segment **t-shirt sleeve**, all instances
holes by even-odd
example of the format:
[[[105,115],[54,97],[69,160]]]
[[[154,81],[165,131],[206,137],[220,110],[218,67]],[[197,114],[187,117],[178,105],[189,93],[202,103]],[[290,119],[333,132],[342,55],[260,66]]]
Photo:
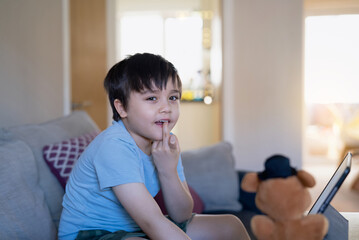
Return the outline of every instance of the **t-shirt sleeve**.
[[[186,180],[184,172],[184,169],[182,163],[181,155],[180,155],[178,163],[177,168],[178,175],[180,179],[183,183],[184,180],[185,182]]]
[[[111,139],[101,146],[94,160],[94,164],[100,187],[101,190],[115,186],[128,183],[132,183],[136,182],[143,183],[144,179],[141,162],[137,151],[129,144],[119,139]]]

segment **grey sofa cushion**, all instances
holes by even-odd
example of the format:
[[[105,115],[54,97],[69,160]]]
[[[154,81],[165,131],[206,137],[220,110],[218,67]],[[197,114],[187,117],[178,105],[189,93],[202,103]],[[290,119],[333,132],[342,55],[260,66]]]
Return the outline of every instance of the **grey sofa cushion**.
[[[56,229],[45,201],[44,195],[38,184],[38,174],[34,157],[31,150],[24,142],[18,140],[4,143],[0,143],[0,233],[0,239],[4,240],[9,239],[56,239]]]
[[[234,158],[232,154],[232,147],[230,143],[226,142],[220,142],[220,143],[210,146],[194,150],[186,151],[182,153],[182,159],[185,173],[188,184],[194,188],[204,203],[205,207],[205,211],[212,211],[221,210],[238,211],[242,209],[242,205],[238,202],[239,196],[239,188],[238,175],[234,167]]]
[[[24,125],[6,128],[3,128],[0,133],[1,138],[7,140],[18,139],[23,141],[29,145],[34,155],[39,173],[39,186],[44,191],[46,202],[49,207],[51,215],[56,226],[58,225],[62,209],[62,199],[64,192],[64,190],[56,178],[51,172],[43,158],[42,148],[46,145],[59,142],[88,133],[92,133],[99,130],[97,126],[91,118],[83,111],[75,111],[70,115],[40,124],[34,124]]]

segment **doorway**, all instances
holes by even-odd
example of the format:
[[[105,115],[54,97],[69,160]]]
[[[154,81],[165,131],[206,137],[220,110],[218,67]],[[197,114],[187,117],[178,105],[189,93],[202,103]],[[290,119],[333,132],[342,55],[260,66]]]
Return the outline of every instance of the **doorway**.
[[[337,162],[343,157],[345,151],[359,149],[359,110],[359,96],[358,92],[359,86],[359,34],[357,30],[359,26],[359,15],[340,15],[310,16],[305,19],[305,99],[307,118],[307,123],[305,136],[307,143],[305,144],[307,156],[310,161],[318,161]],[[348,149],[349,145],[353,149]]]
[[[127,56],[140,52],[147,52],[161,55],[174,64],[178,71],[182,81],[181,115],[177,124],[173,131],[179,139],[182,151],[205,146],[219,142],[222,137],[221,131],[220,98],[220,87],[222,79],[222,61],[220,0],[170,1],[158,1],[148,4],[147,0],[134,1],[130,0],[113,0],[112,10],[113,19],[117,19],[111,28],[115,36],[110,51],[115,53],[112,57],[111,63],[118,62]]]
[[[359,26],[359,14],[346,14],[344,15],[328,15],[310,16],[305,19],[305,94],[306,124],[304,136],[305,144],[303,164],[304,168],[315,176],[317,184],[311,189],[313,200],[318,196],[347,152],[359,153],[359,67],[359,34],[357,30]],[[359,211],[359,194],[350,188],[359,172],[358,155],[354,155],[351,172],[331,203],[339,211]]]

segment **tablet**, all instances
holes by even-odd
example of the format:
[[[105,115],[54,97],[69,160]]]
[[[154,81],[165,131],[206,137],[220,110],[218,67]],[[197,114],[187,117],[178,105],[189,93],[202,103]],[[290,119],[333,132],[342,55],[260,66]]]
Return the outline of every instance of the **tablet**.
[[[331,178],[310,210],[308,214],[313,214],[324,213],[324,212],[331,201],[342,184],[349,173],[351,168],[352,156],[353,155],[349,152],[336,170]]]

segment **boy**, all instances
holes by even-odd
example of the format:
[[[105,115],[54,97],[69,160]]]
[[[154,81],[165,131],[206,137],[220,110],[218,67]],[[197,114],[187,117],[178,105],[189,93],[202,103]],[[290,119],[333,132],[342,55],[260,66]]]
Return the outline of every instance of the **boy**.
[[[170,134],[179,117],[179,103],[181,95],[181,82],[176,70],[172,64],[161,57],[153,54],[144,53],[131,56],[113,66],[107,74],[104,84],[112,108],[114,121],[112,125],[96,137],[80,157],[72,172],[66,187],[66,193],[63,200],[63,211],[61,217],[59,231],[59,239],[191,239],[249,239],[247,232],[239,219],[231,215],[192,215],[193,203],[185,178],[181,161],[179,144],[176,136]],[[165,217],[153,198],[161,188],[169,216]]]

